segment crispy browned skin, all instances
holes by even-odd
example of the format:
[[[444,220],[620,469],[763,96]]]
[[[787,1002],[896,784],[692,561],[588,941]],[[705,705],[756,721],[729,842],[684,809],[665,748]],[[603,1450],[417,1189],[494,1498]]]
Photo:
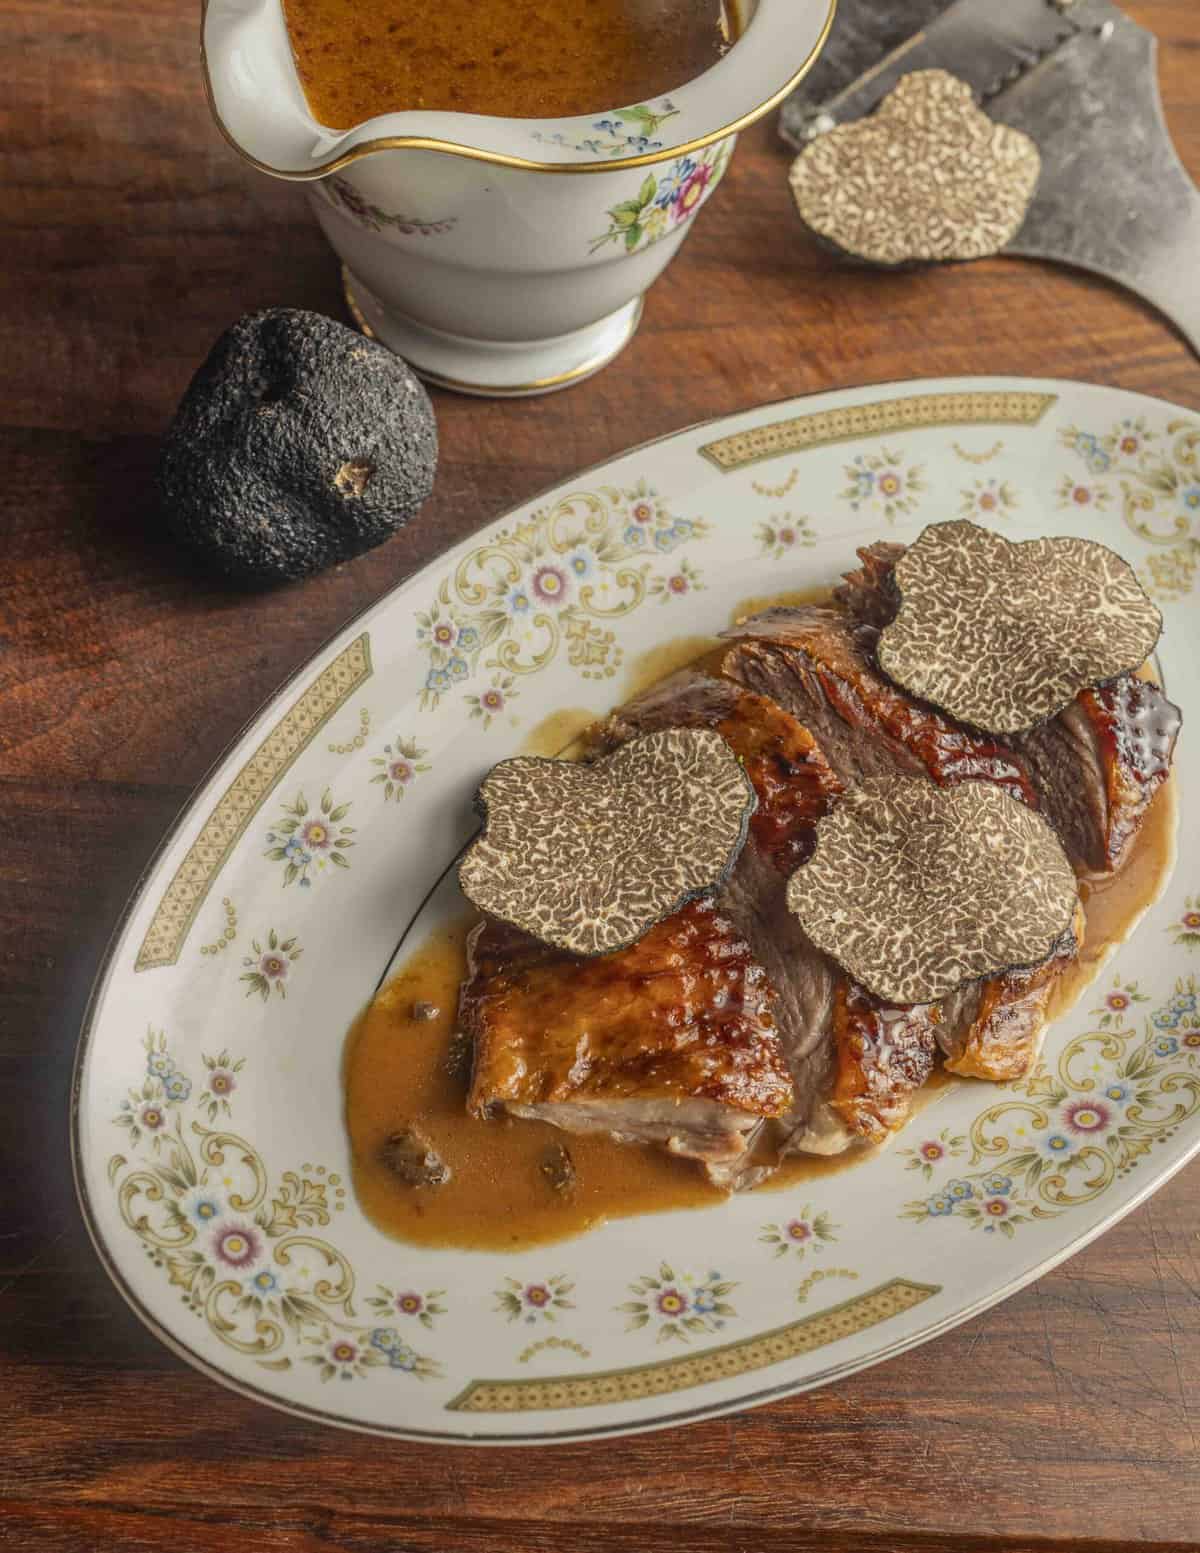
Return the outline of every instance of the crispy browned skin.
[[[879,1143],[904,1123],[914,1094],[927,1081],[935,1066],[936,1046],[929,1005],[910,1008],[885,1005],[843,974],[839,979],[834,994],[833,1029],[836,1057],[835,1079],[830,1103],[845,1125],[868,1142]]]
[[[1104,830],[1100,871],[1111,872],[1120,865],[1154,795],[1169,775],[1174,748],[1182,720],[1179,710],[1155,685],[1129,674],[1095,690],[1080,693],[1075,702],[1090,724],[1100,756],[1108,803],[1107,824]]]
[[[754,642],[767,652],[803,655],[805,672],[813,675],[822,695],[844,723],[890,745],[903,764],[917,763],[939,785],[983,779],[1002,787],[1031,806],[1038,806],[1032,782],[1021,760],[1000,742],[956,723],[895,687],[872,666],[878,631],[874,625],[857,621],[843,609],[813,605],[770,609],[739,623],[722,635],[727,639]]]
[[[709,900],[698,900],[650,930],[636,944],[610,955],[579,960],[501,924],[486,922],[471,946],[473,973],[463,990],[461,1018],[475,1038],[475,1062],[468,1104],[474,1114],[485,1115],[498,1104],[537,1106],[564,1102],[704,1099],[755,1117],[780,1116],[792,1101],[792,1088],[773,1023],[768,979],[745,943]]]

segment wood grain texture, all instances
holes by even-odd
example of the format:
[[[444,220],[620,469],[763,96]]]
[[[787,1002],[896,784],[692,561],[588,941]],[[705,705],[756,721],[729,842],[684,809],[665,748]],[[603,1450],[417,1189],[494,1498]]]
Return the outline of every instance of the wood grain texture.
[[[1131,298],[1087,277],[1015,260],[888,277],[840,268],[801,236],[785,182],[787,157],[765,124],[746,136],[721,191],[649,301],[641,334],[614,367],[562,396],[505,404],[435,395],[444,451],[434,498],[405,532],[376,552],[302,585],[255,598],[229,596],[192,574],[157,533],[151,489],[159,436],[192,372],[218,332],[242,310],[278,302],[342,314],[335,266],[297,190],[253,175],[211,128],[198,75],[195,0],[0,0],[0,53],[8,66],[0,109],[0,469],[5,470],[0,571],[0,1168],[0,1546],[23,1550],[409,1550],[739,1553],[769,1545],[850,1553],[1027,1553],[1200,1547],[1200,1210],[1193,1167],[1076,1259],[997,1309],[930,1345],[824,1391],[681,1431],[528,1454],[393,1444],[316,1428],[230,1395],[180,1364],[136,1323],[96,1263],[74,1205],[65,1141],[70,1059],[89,984],[120,906],[169,820],[216,755],[275,686],[352,614],[448,544],[544,486],[641,440],[766,399],[871,381],[970,372],[1062,375],[1152,392],[1200,409],[1200,366],[1166,325]],[[1194,0],[1148,0],[1129,9],[1160,36],[1163,98],[1183,161],[1200,176],[1200,11]]]

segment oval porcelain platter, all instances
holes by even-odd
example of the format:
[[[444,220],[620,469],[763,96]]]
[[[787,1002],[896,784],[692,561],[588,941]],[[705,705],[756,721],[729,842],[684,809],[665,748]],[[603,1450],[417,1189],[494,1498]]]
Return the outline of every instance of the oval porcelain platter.
[[[344,1039],[401,941],[417,948],[439,909],[424,903],[474,828],[471,794],[490,764],[528,747],[531,732],[557,711],[604,713],[644,680],[638,659],[673,638],[715,635],[748,599],[832,584],[870,539],[912,540],[927,522],[963,515],[1015,538],[1058,533],[1098,538],[1128,557],[1166,617],[1158,663],[1186,718],[1175,764],[1179,791],[1195,790],[1200,749],[1185,724],[1200,668],[1200,415],[1137,395],[1064,382],[980,378],[871,387],[763,407],[648,444],[560,485],[434,561],[345,629],[280,692],[217,766],[161,848],[128,909],[95,990],[78,1054],[73,1135],[80,1198],[100,1257],[133,1309],[180,1356],[235,1390],[320,1421],[417,1439],[526,1443],[626,1433],[730,1411],[834,1380],[947,1330],[1045,1272],[1134,1207],[1200,1148],[1200,830],[1183,835],[1166,890],[1071,1012],[1052,1027],[1035,1074],[1007,1088],[962,1081],[942,1091],[884,1151],[845,1171],[695,1210],[624,1219],[565,1242],[511,1254],[419,1249],[386,1237],[356,1204],[340,1095]]]

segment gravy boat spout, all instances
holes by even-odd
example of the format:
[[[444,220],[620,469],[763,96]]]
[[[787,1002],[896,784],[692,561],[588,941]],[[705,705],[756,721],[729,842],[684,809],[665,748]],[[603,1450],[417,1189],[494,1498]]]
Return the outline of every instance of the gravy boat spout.
[[[202,21],[205,84],[216,123],[235,150],[265,174],[306,184],[318,221],[343,264],[348,302],[358,324],[402,355],[427,379],[462,391],[502,395],[540,393],[576,382],[611,361],[636,330],[644,292],[669,262],[729,163],[738,131],[775,107],[814,64],[831,26],[837,0],[745,0],[745,27],[720,62],[664,97],[591,115],[553,119],[504,118],[466,113],[411,111],[379,115],[342,132],[323,127],[311,114],[294,63],[281,0],[207,0]]]

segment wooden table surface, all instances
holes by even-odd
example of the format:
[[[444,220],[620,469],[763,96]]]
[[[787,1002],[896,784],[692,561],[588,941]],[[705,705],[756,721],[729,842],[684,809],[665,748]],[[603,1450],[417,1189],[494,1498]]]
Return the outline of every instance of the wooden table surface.
[[[217,753],[278,683],[340,624],[438,551],[538,489],[635,442],[763,400],[876,380],[973,372],[1061,375],[1143,390],[1200,408],[1200,366],[1167,325],[1131,298],[1084,276],[1013,260],[893,276],[843,271],[804,240],[790,209],[784,153],[765,124],[745,136],[726,183],[648,303],[641,333],[617,363],[586,384],[547,399],[490,403],[434,393],[443,452],[434,498],[403,534],[372,554],[295,588],[248,599],[198,580],[158,533],[151,488],[160,435],[190,375],[221,328],[246,309],[282,303],[342,315],[336,267],[297,189],[259,177],[232,154],[209,122],[198,71],[196,0],[1,0],[0,468],[4,483],[0,614],[0,1544],[18,1549],[473,1550],[840,1550],[1179,1549],[1200,1547],[1200,1166],[1193,1166],[1088,1250],[1003,1305],[935,1342],[826,1390],[681,1431],[527,1453],[382,1442],[299,1422],[228,1393],[172,1357],[129,1313],[92,1254],[75,1204],[67,1152],[68,1079],[81,1012],[109,930],[159,836]],[[1129,9],[1159,34],[1166,111],[1184,162],[1200,177],[1200,6],[1193,0],[1147,0]]]

